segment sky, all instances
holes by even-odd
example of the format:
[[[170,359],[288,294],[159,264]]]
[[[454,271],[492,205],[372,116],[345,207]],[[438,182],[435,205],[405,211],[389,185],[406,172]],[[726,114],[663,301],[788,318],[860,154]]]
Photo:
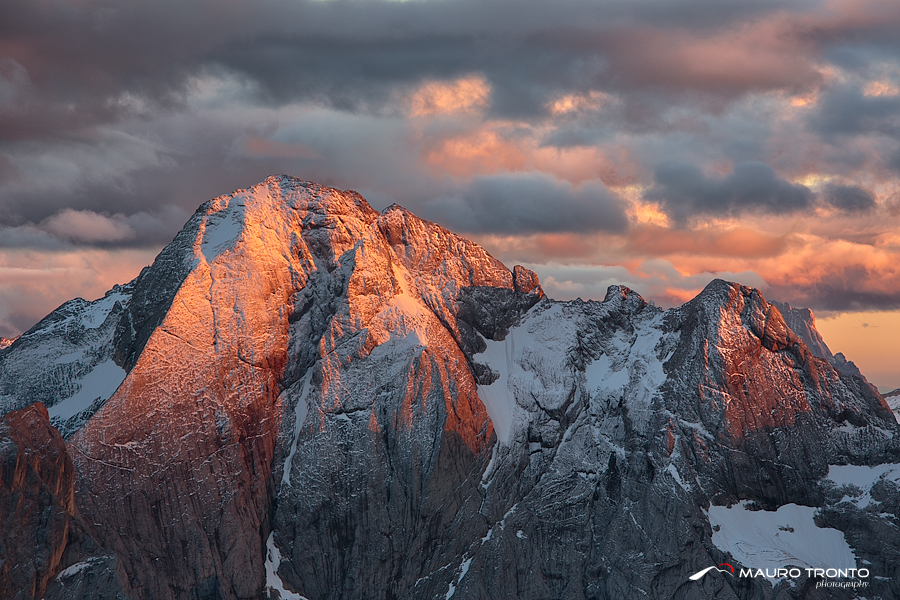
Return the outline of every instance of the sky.
[[[138,275],[203,201],[284,173],[363,194],[377,210],[395,202],[479,243],[507,264],[534,268],[551,298],[602,298],[608,284],[626,284],[662,307],[677,306],[691,298],[716,276],[759,288],[766,298],[812,308],[831,350],[844,352],[883,391],[900,385],[900,2],[855,0],[324,0],[5,0],[0,6],[0,336],[17,336],[64,301],[77,296],[93,299]]]

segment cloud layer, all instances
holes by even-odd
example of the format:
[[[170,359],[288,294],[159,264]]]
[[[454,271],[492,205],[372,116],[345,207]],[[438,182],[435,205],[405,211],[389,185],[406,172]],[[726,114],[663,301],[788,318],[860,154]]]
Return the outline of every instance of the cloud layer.
[[[893,233],[900,221],[900,5],[892,0],[767,0],[762,2],[537,0],[308,1],[304,0],[145,1],[118,3],[102,0],[10,0],[0,7],[0,262],[6,270],[0,280],[0,335],[15,335],[72,294],[101,294],[105,285],[137,275],[139,257],[152,257],[202,201],[282,172],[361,192],[379,209],[395,202],[482,242],[505,261],[531,264],[559,297],[601,296],[606,283],[625,282],[662,304],[681,303],[714,276],[737,278],[774,297],[821,310],[900,310],[900,242]],[[48,297],[44,303],[12,299]]]

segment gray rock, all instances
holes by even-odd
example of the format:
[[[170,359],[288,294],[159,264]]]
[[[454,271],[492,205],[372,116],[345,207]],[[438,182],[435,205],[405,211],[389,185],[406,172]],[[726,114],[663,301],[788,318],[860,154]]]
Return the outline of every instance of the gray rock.
[[[847,370],[816,332],[811,313],[772,306],[756,289],[715,280],[695,300],[664,312],[623,286],[611,286],[603,302],[555,302],[545,297],[535,274],[518,266],[511,271],[478,246],[395,205],[378,214],[360,196],[281,175],[203,205],[151,267],[117,292],[121,300],[68,303],[0,353],[0,394],[8,409],[29,403],[28,389],[53,404],[72,398],[99,364],[115,363],[126,374],[121,384],[66,427],[73,478],[75,538],[41,574],[49,598],[219,599],[260,598],[354,599],[545,598],[599,599],[646,598],[850,598],[853,591],[818,588],[814,577],[779,583],[717,574],[693,582],[688,576],[723,562],[746,568],[712,526],[710,513],[723,505],[772,511],[792,504],[818,508],[816,524],[842,532],[858,560],[879,576],[867,593],[897,599],[897,481],[886,475],[853,490],[828,479],[839,465],[889,470],[900,461],[900,428],[884,399],[862,378]],[[42,388],[36,371],[75,363],[68,379]],[[109,304],[99,327],[93,315]]]

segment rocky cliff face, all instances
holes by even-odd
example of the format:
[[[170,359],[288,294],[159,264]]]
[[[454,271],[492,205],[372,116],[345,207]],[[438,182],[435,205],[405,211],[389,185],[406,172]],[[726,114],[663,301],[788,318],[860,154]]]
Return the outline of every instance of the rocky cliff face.
[[[815,318],[811,310],[807,308],[796,308],[787,303],[775,301],[771,303],[777,307],[783,316],[789,328],[801,338],[807,345],[810,351],[816,356],[825,359],[839,371],[865,379],[863,375],[858,368],[852,361],[848,361],[842,353],[833,354],[815,327]]]
[[[47,411],[42,404],[38,403],[9,413],[0,420],[0,524],[3,535],[0,545],[0,597],[21,600],[44,598],[48,600],[63,600],[67,598],[91,598],[95,600],[128,600],[120,588],[116,557],[103,550],[85,530],[84,524],[78,516],[74,500],[74,467],[60,433],[50,424]]]
[[[3,533],[0,549],[0,588],[6,598],[25,598],[42,597],[49,580],[58,570],[68,540],[74,506],[73,489],[74,469],[61,436],[49,423],[46,409],[40,404],[33,404],[27,408],[7,414],[0,422],[0,521]]]
[[[93,302],[68,302],[0,353],[0,407],[4,413],[42,399],[52,421],[67,436],[54,472],[72,482],[66,513],[83,530],[77,543],[49,544],[59,556],[43,566],[26,567],[58,598],[851,598],[844,590],[815,591],[814,581],[710,576],[697,583],[688,576],[722,561],[749,567],[776,560],[783,564],[826,566],[828,559],[870,566],[880,577],[894,578],[900,430],[887,404],[860,376],[835,369],[811,320],[787,321],[757,290],[716,280],[690,303],[666,312],[624,287],[611,287],[604,302],[554,302],[544,296],[534,272],[516,266],[511,272],[480,247],[395,205],[378,214],[358,195],[283,176],[205,203],[158,258],[134,281]],[[791,513],[772,540],[734,542],[749,531],[738,524]],[[816,546],[835,534],[834,556],[804,553],[801,535]],[[882,597],[897,597],[895,580],[878,580]],[[13,584],[25,597],[40,597],[38,587]],[[45,564],[17,556],[15,565]]]

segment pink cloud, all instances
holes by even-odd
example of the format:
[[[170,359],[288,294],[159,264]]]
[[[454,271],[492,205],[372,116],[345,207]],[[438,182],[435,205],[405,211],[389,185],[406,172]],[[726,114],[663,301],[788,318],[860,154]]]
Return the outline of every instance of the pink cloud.
[[[128,224],[123,215],[116,215],[108,216],[87,210],[64,209],[58,213],[44,220],[41,224],[41,228],[61,239],[87,243],[106,242],[116,242],[134,238],[135,232]]]
[[[597,42],[598,46],[607,50],[617,73],[626,80],[636,84],[685,89],[698,89],[718,93],[740,93],[752,90],[782,89],[803,90],[817,85],[824,80],[816,64],[816,48],[812,42],[794,32],[794,17],[781,13],[774,17],[706,35],[701,35],[673,28],[635,28],[627,31],[621,30]]]
[[[100,297],[115,284],[122,284],[134,278],[142,268],[152,262],[159,249],[121,250],[110,251],[84,248],[77,251],[61,252],[26,250],[0,249],[0,336],[11,337],[22,333],[61,304],[78,296],[92,300]]]

